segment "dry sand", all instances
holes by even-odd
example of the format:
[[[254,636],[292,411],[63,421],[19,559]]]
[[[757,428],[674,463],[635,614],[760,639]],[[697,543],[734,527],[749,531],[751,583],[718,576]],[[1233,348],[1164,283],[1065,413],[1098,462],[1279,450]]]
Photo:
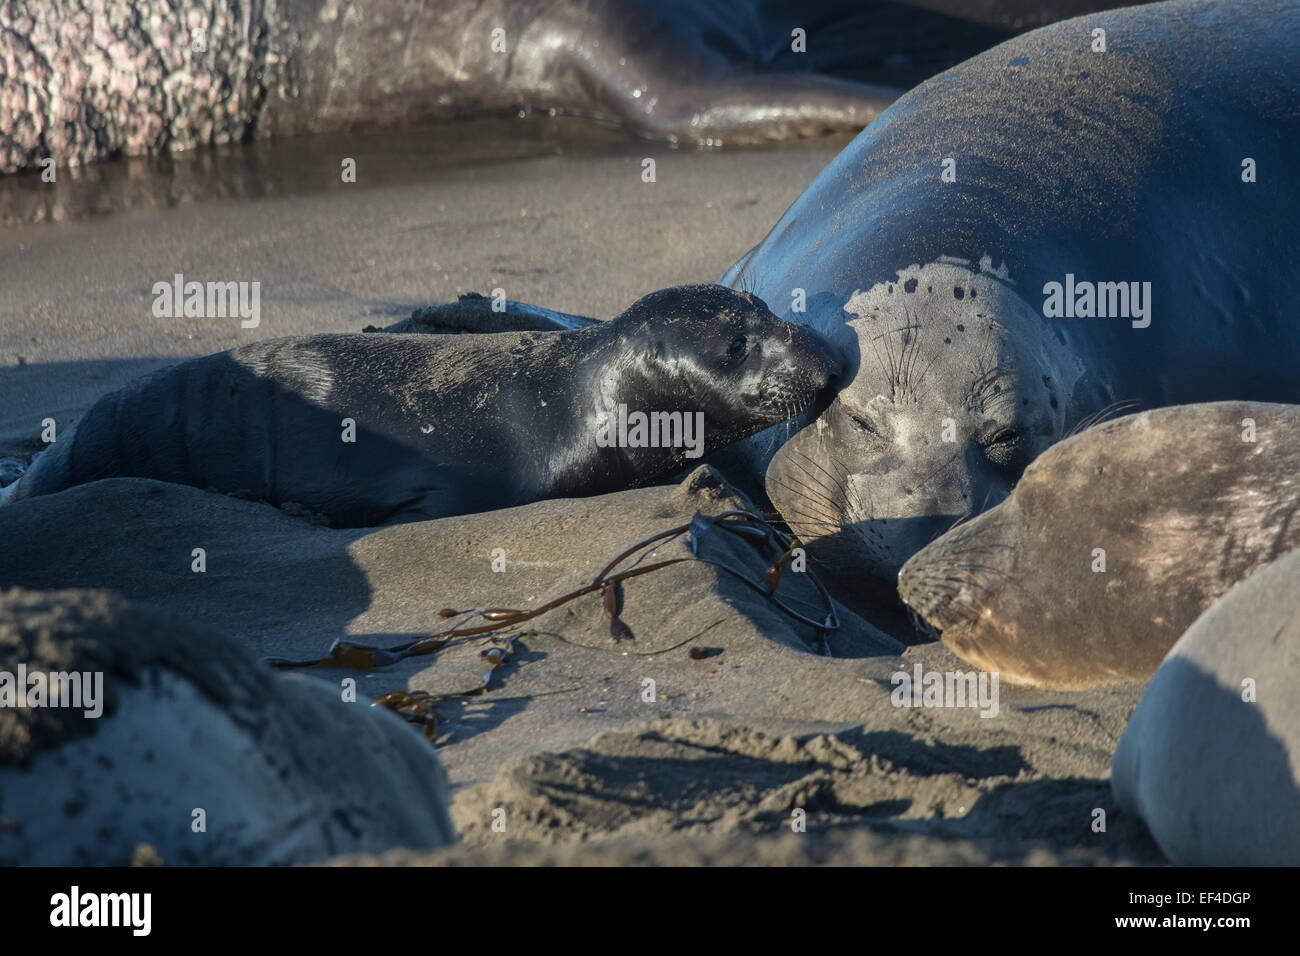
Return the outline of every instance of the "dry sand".
[[[464,845],[430,858],[397,850],[379,863],[1041,863],[1160,862],[1141,825],[1116,813],[1104,774],[1140,686],[1062,695],[1002,687],[999,714],[985,719],[972,708],[898,708],[890,702],[890,675],[901,669],[967,670],[937,643],[904,647],[846,610],[829,658],[818,654],[813,636],[715,568],[691,561],[627,583],[624,614],[636,640],[615,646],[595,595],[529,622],[488,694],[441,705],[442,755],[456,792],[452,808]],[[609,144],[598,150],[460,165],[414,162],[352,188],[285,188],[291,194],[192,204],[11,229],[0,240],[0,455],[33,451],[42,417],[66,427],[101,393],[153,367],[266,337],[386,324],[418,307],[501,286],[509,298],[604,317],[656,287],[714,279],[753,244],[836,151],[835,145],[776,151],[705,153]],[[259,504],[149,481],[117,478],[0,510],[0,586],[100,587],[216,625],[264,656],[315,657],[338,637],[388,645],[441,628],[440,607],[532,606],[584,583],[626,545],[692,517],[746,504],[716,471],[695,471],[683,484],[381,529],[328,530]],[[178,272],[190,279],[261,280],[262,324],[242,331],[237,319],[155,319],[150,286]],[[443,693],[472,687],[485,670],[475,641],[363,675],[336,669],[310,672],[327,681],[355,675],[368,695],[406,687]],[[298,176],[336,167],[345,145],[306,142]],[[814,600],[806,581],[786,575],[790,600]],[[640,179],[645,156],[657,158],[657,183]],[[808,833],[791,833],[791,812],[806,810]],[[196,546],[207,549],[207,572],[189,570]],[[506,549],[507,571],[490,570],[496,548]],[[1092,830],[1095,809],[1106,810],[1106,832]],[[684,553],[673,542],[659,556]]]

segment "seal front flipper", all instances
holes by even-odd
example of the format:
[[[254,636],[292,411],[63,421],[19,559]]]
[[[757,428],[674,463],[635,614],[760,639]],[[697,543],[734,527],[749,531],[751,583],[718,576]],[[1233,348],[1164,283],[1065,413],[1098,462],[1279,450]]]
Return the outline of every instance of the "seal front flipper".
[[[362,331],[369,332],[444,334],[475,334],[528,331],[568,331],[599,324],[596,319],[551,310],[511,300],[503,300],[504,309],[493,307],[500,301],[474,293],[458,296],[458,302],[417,309],[407,318],[384,328],[369,326]]]

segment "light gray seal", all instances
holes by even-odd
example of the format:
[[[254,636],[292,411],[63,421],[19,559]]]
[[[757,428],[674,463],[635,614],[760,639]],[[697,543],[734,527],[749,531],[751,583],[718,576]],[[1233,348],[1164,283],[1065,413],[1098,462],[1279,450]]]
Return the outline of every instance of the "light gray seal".
[[[1064,21],[1009,41],[911,90],[840,154],[723,282],[750,289],[786,318],[817,330],[847,355],[845,383],[828,409],[787,441],[784,430],[749,441],[749,473],[764,475],[771,501],[856,591],[874,578],[891,590],[903,562],[958,519],[1002,501],[1035,458],[1082,422],[1120,403],[1140,409],[1216,400],[1300,401],[1300,342],[1294,265],[1300,255],[1300,172],[1300,70],[1291,38],[1300,34],[1300,4],[1292,0],[1173,0]]]
[[[373,852],[419,845],[433,850],[455,841],[446,777],[430,742],[396,716],[365,700],[345,701],[339,685],[308,678],[279,676],[222,633],[97,591],[11,591],[0,593],[0,786],[5,826],[0,827],[0,865],[71,866],[128,864],[142,850],[170,865],[291,865],[322,861],[344,853]]]

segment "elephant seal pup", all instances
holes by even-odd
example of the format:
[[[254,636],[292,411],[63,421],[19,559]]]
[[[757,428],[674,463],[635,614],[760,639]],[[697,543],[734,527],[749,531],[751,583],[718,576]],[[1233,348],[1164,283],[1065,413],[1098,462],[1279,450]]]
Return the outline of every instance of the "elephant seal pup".
[[[549,498],[599,494],[664,480],[693,459],[808,409],[838,372],[837,360],[812,332],[778,320],[756,297],[717,286],[686,286],[646,295],[615,319],[573,331],[468,335],[330,334],[267,341],[172,366],[112,393],[93,405],[70,437],[53,443],[5,495],[12,502],[107,477],[145,477],[252,496],[277,505],[292,503],[346,527],[486,511]]]
[[[1237,585],[1205,612],[1176,643],[1149,683],[1119,743],[1112,765],[1111,786],[1121,807],[1140,816],[1166,855],[1176,864],[1197,866],[1300,865],[1300,697],[1295,690],[1300,681],[1300,555],[1294,550]]]
[[[321,861],[342,853],[375,852],[413,844],[433,849],[455,842],[445,774],[430,743],[395,715],[360,700],[346,703],[339,687],[315,679],[279,676],[222,633],[126,602],[104,591],[31,591],[15,589],[0,593],[0,800],[7,826],[0,827],[0,865],[126,865],[139,845],[148,843],[166,864],[233,865],[289,865]]]
[[[1157,409],[1095,426],[1054,446],[1029,466],[1009,499],[937,539],[906,563],[898,580],[901,595],[927,622],[941,630],[944,643],[964,659],[1013,682],[1068,691],[1148,678],[1180,635],[1214,601],[1261,566],[1300,545],[1300,523],[1292,520],[1300,503],[1300,406],[1226,402]]]

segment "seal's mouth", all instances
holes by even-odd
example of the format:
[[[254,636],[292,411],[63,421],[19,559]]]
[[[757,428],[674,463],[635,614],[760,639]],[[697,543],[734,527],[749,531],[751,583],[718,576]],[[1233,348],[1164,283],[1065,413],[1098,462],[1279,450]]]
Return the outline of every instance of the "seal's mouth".
[[[803,413],[824,400],[829,400],[844,366],[839,356],[827,345],[811,333],[798,329],[780,355],[764,373],[759,384],[756,406],[759,412],[773,422],[779,422]]]
[[[826,386],[825,381],[820,381],[798,368],[790,367],[765,376],[759,388],[756,407],[760,415],[772,422],[780,422],[805,412],[813,405],[819,394]]]
[[[911,557],[901,568],[898,578],[898,591],[904,602],[922,617],[926,624],[942,632],[945,643],[951,644],[963,634],[973,634],[989,615],[1005,582],[1010,544],[1000,532],[995,512],[988,512],[940,537]]]

